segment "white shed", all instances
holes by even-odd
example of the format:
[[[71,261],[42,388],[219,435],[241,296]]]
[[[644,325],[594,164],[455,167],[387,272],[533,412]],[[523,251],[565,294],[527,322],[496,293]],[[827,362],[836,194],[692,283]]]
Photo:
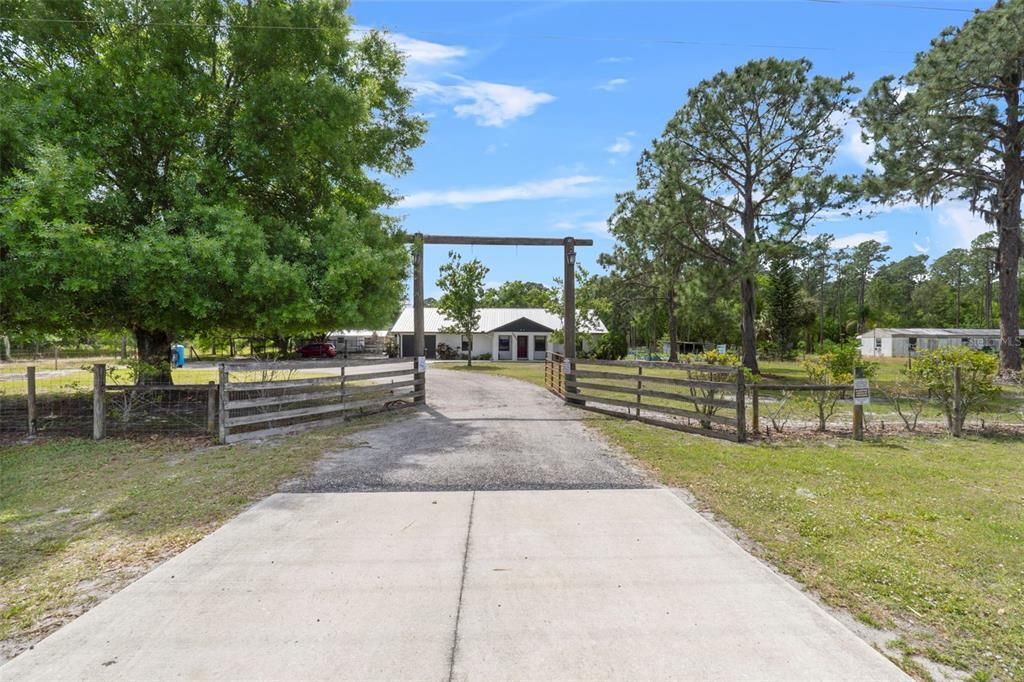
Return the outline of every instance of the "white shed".
[[[952,346],[966,346],[979,350],[989,350],[998,351],[1000,343],[1000,331],[995,329],[937,328],[876,328],[859,335],[863,357],[907,357],[916,352]],[[1020,337],[1024,346],[1024,330],[1020,330]]]

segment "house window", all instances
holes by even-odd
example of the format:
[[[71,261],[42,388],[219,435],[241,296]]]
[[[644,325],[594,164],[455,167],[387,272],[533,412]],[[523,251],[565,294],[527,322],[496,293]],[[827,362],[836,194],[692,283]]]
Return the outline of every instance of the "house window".
[[[461,347],[462,351],[469,351],[469,341],[468,337],[463,337],[462,339],[462,343]]]
[[[882,348],[882,340],[879,336],[874,339],[874,348],[876,352],[880,352]]]
[[[499,347],[498,345],[499,352],[510,352],[511,348],[511,336],[499,336]]]
[[[534,339],[534,348],[535,352],[546,352],[546,337],[542,336],[535,336]]]
[[[918,339],[915,337],[911,337],[908,339],[909,343],[909,350],[912,352],[917,350],[918,343]]]
[[[961,338],[961,345],[964,346],[969,346],[970,344],[970,338],[966,337],[962,337],[964,338]]]

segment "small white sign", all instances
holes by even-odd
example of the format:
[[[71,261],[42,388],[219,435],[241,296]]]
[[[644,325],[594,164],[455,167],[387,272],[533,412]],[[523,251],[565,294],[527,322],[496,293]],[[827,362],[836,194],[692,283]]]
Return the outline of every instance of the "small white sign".
[[[727,345],[725,344],[721,344],[717,345],[717,352],[720,354],[725,354],[727,351]]]
[[[853,401],[855,405],[864,405],[870,403],[870,395],[869,380],[866,378],[854,378],[853,383],[854,388],[853,395]]]
[[[570,359],[563,359],[563,374],[572,374],[572,363]]]
[[[418,356],[416,359],[416,371],[423,374],[426,370],[426,358],[423,356]]]

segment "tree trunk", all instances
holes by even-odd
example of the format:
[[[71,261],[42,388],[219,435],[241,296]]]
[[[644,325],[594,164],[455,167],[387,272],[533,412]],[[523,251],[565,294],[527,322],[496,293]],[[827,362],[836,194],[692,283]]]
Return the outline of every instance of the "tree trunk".
[[[1000,321],[1000,374],[1005,376],[1021,371],[1019,288],[1019,267],[1021,255],[1021,225],[1022,183],[1024,179],[1024,142],[1022,136],[1024,125],[1018,115],[1020,76],[1013,87],[1007,91],[1007,107],[1006,142],[1004,154],[1004,176],[999,190],[997,219],[998,235],[998,254]]]
[[[994,327],[993,316],[993,293],[992,280],[994,276],[994,264],[990,259],[986,263],[986,278],[984,290],[984,300],[983,302],[986,328],[990,329]]]
[[[1020,222],[1019,215],[1020,196],[1018,190],[1016,220],[1007,219],[1007,224],[1001,224],[999,230],[999,290],[1000,326],[1000,374],[1021,371],[1019,293],[1018,275],[1021,252]]]
[[[0,361],[6,362],[11,361],[11,354],[10,341],[8,336],[5,334],[0,336]]]
[[[288,355],[290,343],[290,337],[275,336],[273,339],[277,352],[279,358],[284,358]]]
[[[865,312],[864,307],[866,284],[866,276],[862,275],[861,276],[858,283],[857,302],[857,331],[858,335],[864,333]]]
[[[468,336],[468,345],[467,364],[468,368],[472,366],[473,342],[473,335],[471,332]]]
[[[759,374],[756,347],[756,331],[755,327],[756,313],[755,288],[753,276],[744,276],[741,281],[741,297],[742,307],[741,330],[742,364],[755,374]]]
[[[170,357],[170,346],[171,336],[169,332],[161,330],[150,330],[135,328],[134,333],[140,365],[136,374],[136,384],[172,384]]]

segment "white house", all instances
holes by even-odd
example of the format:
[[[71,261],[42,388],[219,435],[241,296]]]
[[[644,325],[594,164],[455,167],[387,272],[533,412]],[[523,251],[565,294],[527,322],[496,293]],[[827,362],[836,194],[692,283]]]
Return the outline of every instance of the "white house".
[[[862,355],[866,357],[906,357],[916,352],[951,346],[966,346],[976,349],[987,349],[998,351],[1000,343],[1000,331],[996,329],[930,328],[876,328],[859,335]],[[1019,334],[1024,347],[1024,328]]]
[[[561,328],[561,318],[541,308],[483,308],[479,310],[480,321],[473,335],[473,357],[488,355],[495,360],[544,360],[546,351],[555,350],[551,342],[551,333]],[[424,308],[424,341],[426,358],[437,358],[437,345],[444,344],[457,350],[468,351],[468,340],[461,335],[442,332],[452,324],[435,308]],[[401,357],[413,357],[414,337],[414,309],[410,307],[404,309],[390,331]],[[602,334],[607,331],[599,321],[587,328],[579,330],[581,334]],[[585,346],[587,341],[583,335]]]

